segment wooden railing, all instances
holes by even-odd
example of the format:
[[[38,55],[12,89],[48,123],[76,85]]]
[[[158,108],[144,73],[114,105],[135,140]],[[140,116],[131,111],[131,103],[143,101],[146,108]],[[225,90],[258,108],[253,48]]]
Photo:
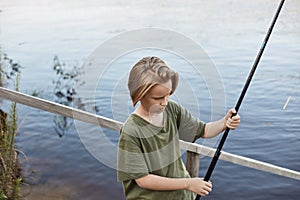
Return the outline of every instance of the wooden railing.
[[[39,109],[49,112],[66,116],[74,119],[108,128],[119,131],[123,123],[108,118],[63,105],[32,96],[4,88],[0,86],[0,97],[7,100],[22,104]],[[282,176],[287,177],[294,179],[300,180],[300,172],[277,166],[268,163],[237,155],[236,155],[222,151],[219,159],[226,161],[236,164],[259,170],[264,171]],[[215,149],[199,144],[180,141],[181,148],[187,151],[187,161],[186,165],[188,170],[193,177],[198,176],[199,171],[200,155],[210,156],[211,157],[214,155]]]

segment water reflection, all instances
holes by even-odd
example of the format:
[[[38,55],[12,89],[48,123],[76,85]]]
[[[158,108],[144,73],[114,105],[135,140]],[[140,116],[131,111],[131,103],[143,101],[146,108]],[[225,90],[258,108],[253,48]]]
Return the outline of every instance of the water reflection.
[[[13,86],[16,79],[17,74],[21,73],[21,65],[16,61],[10,57],[5,53],[2,54],[1,49],[0,47],[0,87],[7,86],[9,86],[4,84],[7,83],[8,83],[12,85]]]
[[[67,64],[60,61],[58,56],[53,57],[53,70],[55,71],[57,79],[53,82],[54,88],[53,92],[54,96],[54,102],[67,106],[73,106],[75,100],[76,90],[76,86],[84,84],[84,83],[80,81],[79,77],[82,72],[82,68],[77,66],[76,64]],[[61,137],[65,135],[70,129],[74,125],[74,120],[65,116],[59,115],[54,115],[53,120],[55,130],[57,134]],[[81,105],[81,110],[83,105],[79,104],[80,99],[76,99],[76,105]]]

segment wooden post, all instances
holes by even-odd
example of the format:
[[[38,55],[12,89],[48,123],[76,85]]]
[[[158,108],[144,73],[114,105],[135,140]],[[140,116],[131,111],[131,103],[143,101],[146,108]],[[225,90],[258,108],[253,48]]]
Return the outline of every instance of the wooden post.
[[[200,158],[200,154],[190,151],[187,151],[186,167],[188,172],[189,172],[191,177],[198,177],[199,175]]]

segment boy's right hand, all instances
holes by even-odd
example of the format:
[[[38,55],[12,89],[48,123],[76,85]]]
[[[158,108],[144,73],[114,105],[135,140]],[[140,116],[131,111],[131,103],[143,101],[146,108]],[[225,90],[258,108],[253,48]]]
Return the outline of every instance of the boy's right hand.
[[[203,180],[203,178],[190,178],[188,181],[188,190],[192,191],[193,192],[202,196],[205,196],[209,194],[212,190],[212,184],[209,180],[209,182]]]

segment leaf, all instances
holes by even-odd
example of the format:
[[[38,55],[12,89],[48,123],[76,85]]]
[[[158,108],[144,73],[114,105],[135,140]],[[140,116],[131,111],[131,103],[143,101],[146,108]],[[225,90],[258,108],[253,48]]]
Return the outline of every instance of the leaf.
[[[0,191],[0,200],[7,200],[9,198],[2,192],[4,191]]]

